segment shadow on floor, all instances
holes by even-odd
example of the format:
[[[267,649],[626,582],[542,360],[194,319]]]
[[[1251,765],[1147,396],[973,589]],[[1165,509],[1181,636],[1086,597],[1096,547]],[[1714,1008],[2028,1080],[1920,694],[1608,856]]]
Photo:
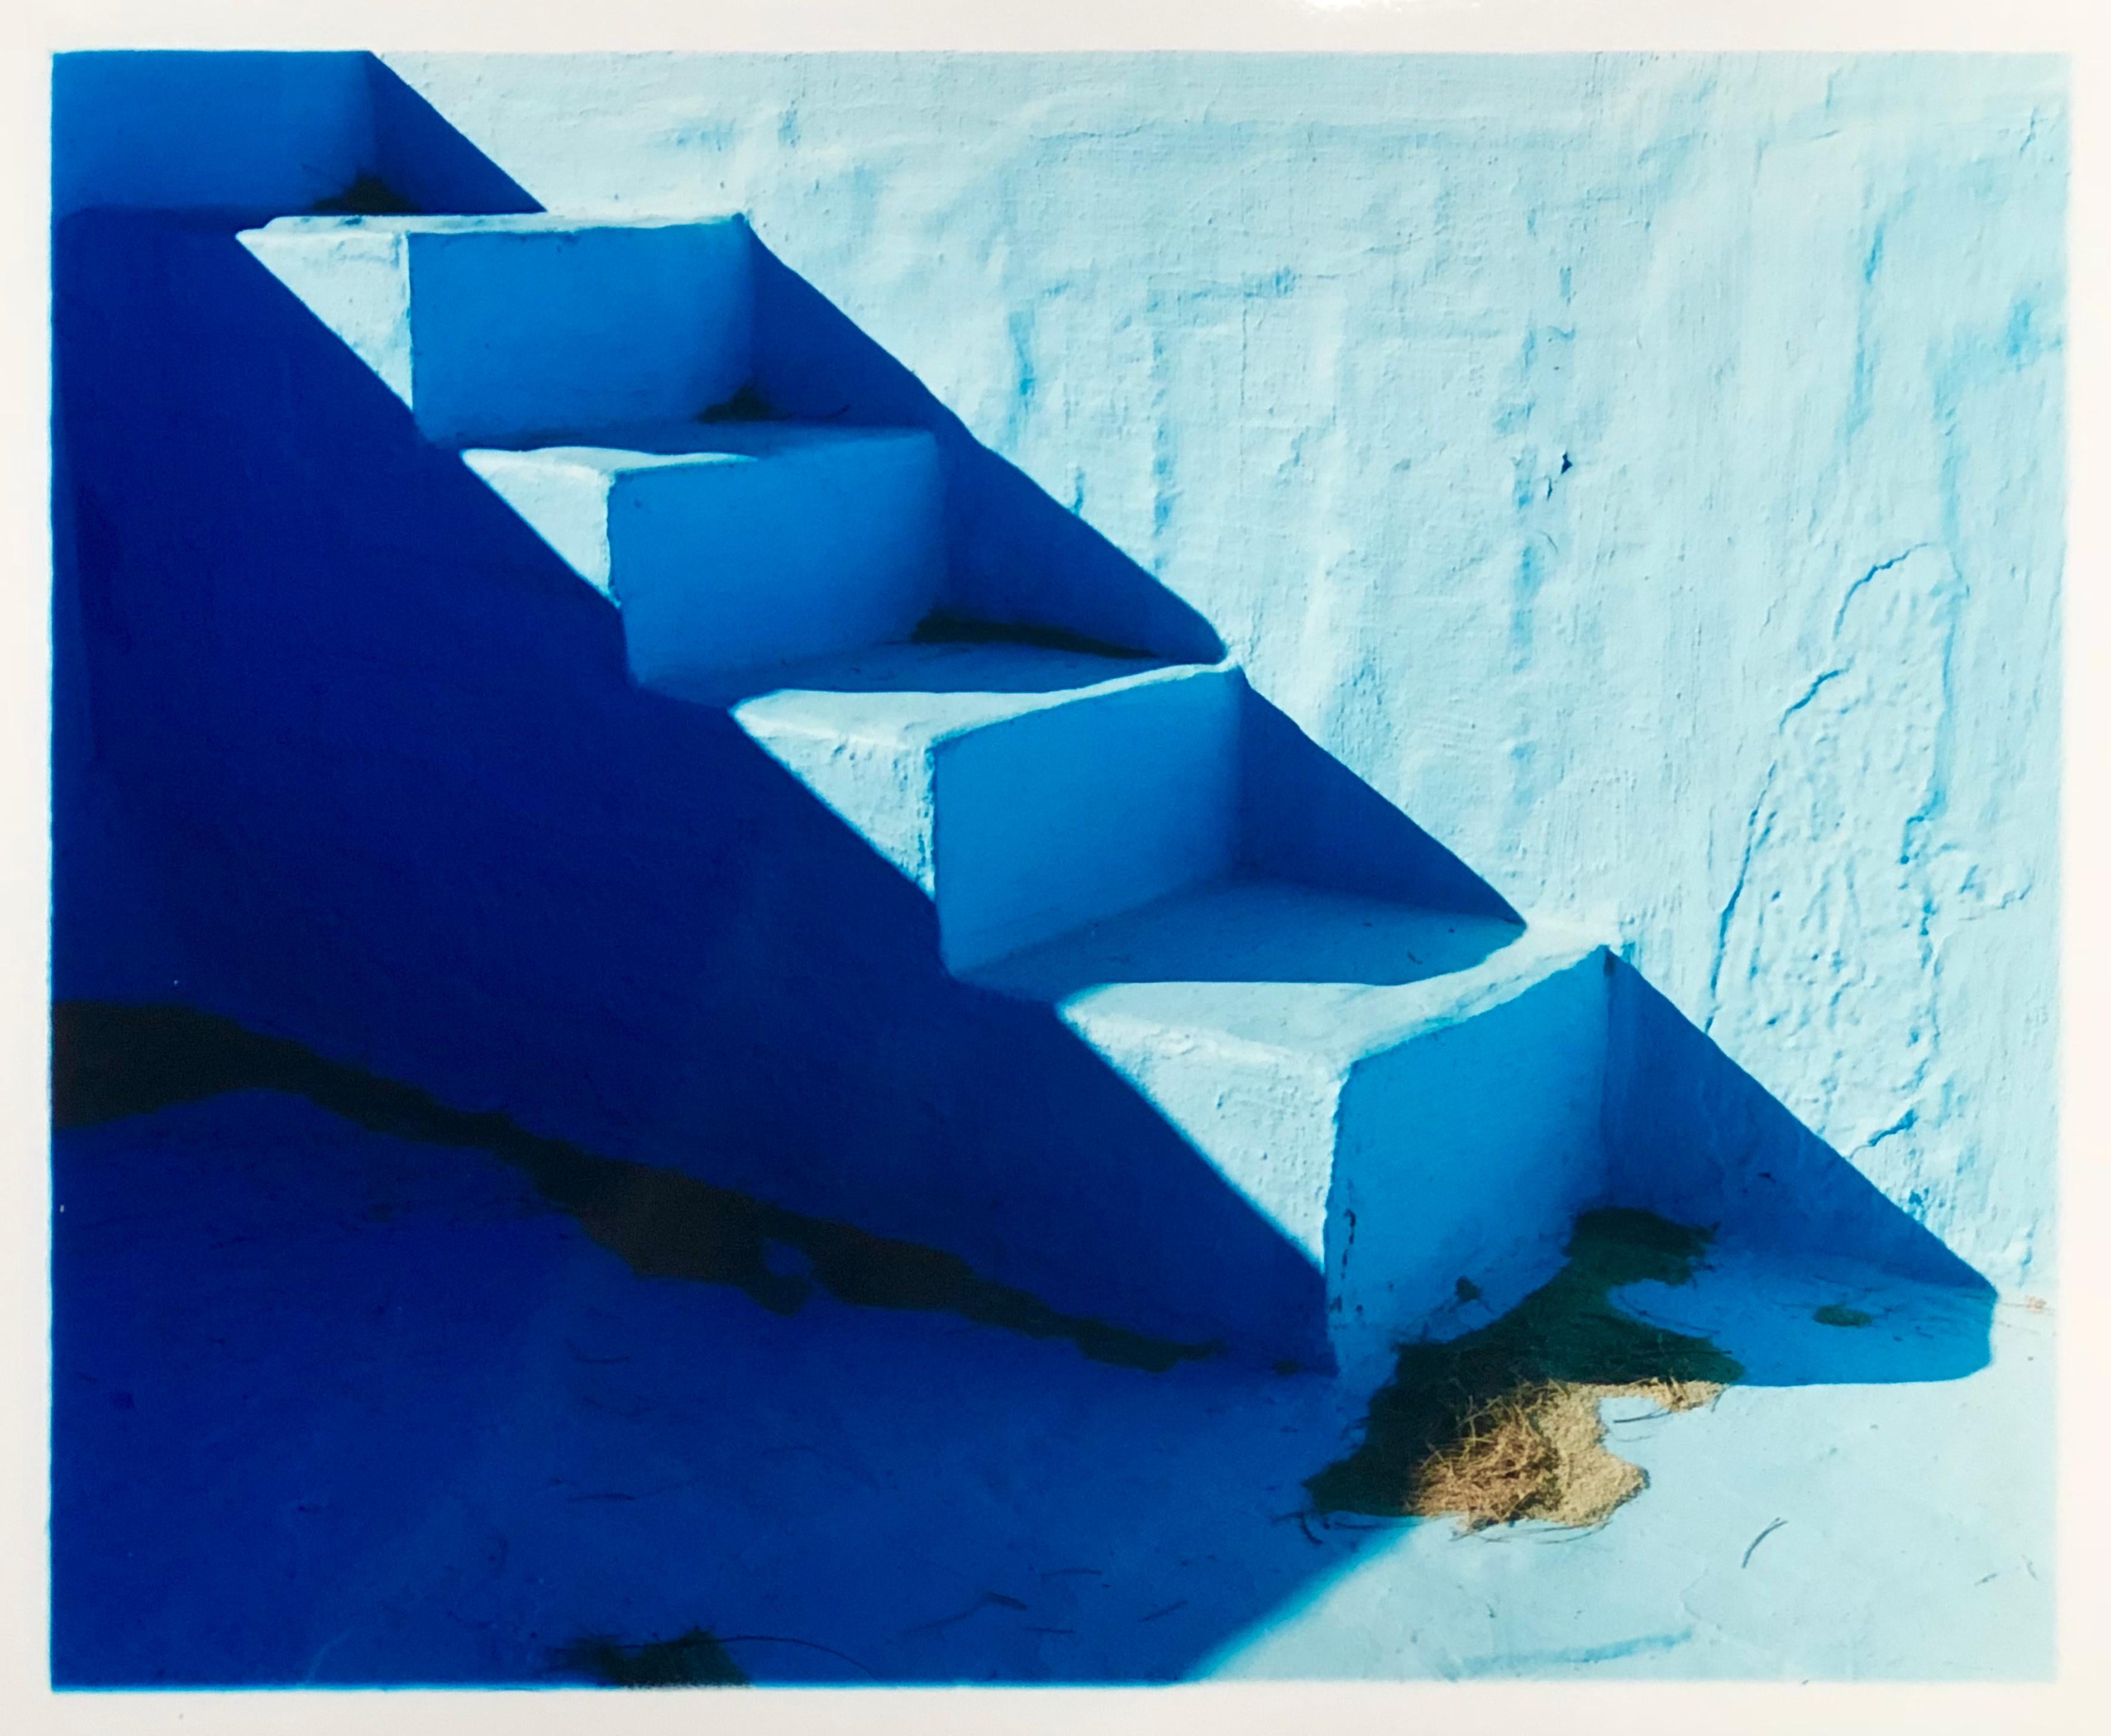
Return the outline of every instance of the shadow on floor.
[[[56,1154],[53,1677],[68,1686],[552,1683],[579,1679],[582,1641],[640,1648],[702,1629],[756,1682],[1171,1679],[1353,1548],[1356,1539],[1300,1528],[1301,1479],[1340,1435],[1330,1383],[1202,1361],[1154,1373],[1091,1360],[1074,1345],[933,1312],[848,1306],[821,1294],[793,1316],[760,1307],[736,1285],[641,1276],[505,1163],[375,1135],[282,1093],[247,1091],[61,1135]]]
[[[943,968],[930,902],[719,711],[641,691],[627,678],[617,615],[449,453],[419,439],[406,409],[209,215],[89,211],[62,224],[57,245],[61,555],[55,615],[55,980],[61,997],[184,1002],[585,1148],[973,1259],[991,1280],[1157,1338],[1236,1340],[1262,1357],[1323,1358],[1318,1272],[1051,1010],[960,982]]]
[[[754,1682],[1147,1682],[1181,1678],[1398,1526],[1323,1518],[1305,1485],[1359,1438],[1361,1407],[1327,1377],[1269,1374],[1232,1361],[1093,1357],[1091,1336],[829,1280],[827,1249],[865,1240],[850,1226],[747,1244],[739,1214],[651,1222],[670,1177],[570,1151],[193,1014],[72,1008],[63,1013],[54,1174],[53,1675],[63,1686],[592,1680],[582,1645],[643,1657],[702,1631]],[[1975,1298],[1822,1259],[1783,1265],[1732,1246],[1711,1249],[1691,1285],[1630,1284],[1616,1303],[1668,1333],[1711,1335],[1759,1381],[1931,1380],[1969,1366],[1941,1342],[1985,1343]],[[1866,1328],[1800,1322],[1827,1305],[1869,1315]],[[585,1198],[548,1185],[552,1167],[603,1188]],[[770,1281],[814,1286],[794,1312]]]

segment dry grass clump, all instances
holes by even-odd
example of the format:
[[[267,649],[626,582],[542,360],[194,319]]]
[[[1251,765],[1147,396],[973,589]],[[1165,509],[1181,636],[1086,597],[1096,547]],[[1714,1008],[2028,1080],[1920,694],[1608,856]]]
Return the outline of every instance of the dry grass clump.
[[[1596,1524],[1646,1485],[1646,1474],[1606,1450],[1598,1407],[1608,1397],[1638,1396],[1673,1412],[1708,1403],[1744,1371],[1709,1342],[1652,1327],[1617,1311],[1609,1299],[1614,1288],[1642,1280],[1687,1282],[1706,1245],[1707,1235],[1641,1212],[1609,1209],[1579,1219],[1561,1273],[1500,1319],[1455,1340],[1403,1346],[1393,1380],[1373,1399],[1362,1444],[1307,1482],[1319,1510],[1397,1516],[1454,1516],[1466,1530],[1532,1518],[1575,1526]]]
[[[1531,1518],[1577,1527],[1596,1525],[1646,1485],[1646,1473],[1604,1448],[1599,1403],[1608,1397],[1632,1396],[1648,1398],[1668,1412],[1690,1410],[1710,1401],[1722,1391],[1720,1385],[1696,1381],[1653,1381],[1613,1386],[1551,1381],[1524,1385],[1500,1396],[1462,1424],[1454,1444],[1432,1451],[1415,1471],[1409,1512],[1419,1516],[1455,1515],[1469,1529]]]

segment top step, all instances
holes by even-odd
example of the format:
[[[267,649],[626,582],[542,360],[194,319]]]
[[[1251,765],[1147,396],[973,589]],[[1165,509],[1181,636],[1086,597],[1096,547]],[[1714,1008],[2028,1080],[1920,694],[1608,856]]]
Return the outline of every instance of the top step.
[[[280,218],[239,237],[243,245],[404,400],[426,437],[441,445],[507,444],[549,434],[688,419],[733,397],[750,377],[752,324],[751,235],[738,216],[698,220],[602,221],[541,215],[494,216],[309,216]]]

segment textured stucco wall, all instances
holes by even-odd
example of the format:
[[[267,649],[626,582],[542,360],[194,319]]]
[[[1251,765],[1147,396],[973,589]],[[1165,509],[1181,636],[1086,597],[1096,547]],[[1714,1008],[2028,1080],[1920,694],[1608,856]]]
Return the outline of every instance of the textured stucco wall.
[[[388,57],[392,68],[547,207],[570,212],[746,211],[765,242],[916,373],[971,428],[1210,618],[1263,693],[1524,908],[1616,927],[1632,963],[1795,1113],[1993,1276],[2045,1281],[2053,1172],[2065,83],[2058,61],[2005,58]]]

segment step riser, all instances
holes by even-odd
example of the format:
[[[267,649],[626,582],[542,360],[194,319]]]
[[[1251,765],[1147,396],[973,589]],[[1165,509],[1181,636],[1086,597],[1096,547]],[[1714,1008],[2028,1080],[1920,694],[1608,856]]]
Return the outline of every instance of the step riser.
[[[936,603],[943,578],[942,488],[936,442],[918,433],[836,453],[716,467],[701,474],[705,487],[687,487],[692,472],[647,474],[619,483],[610,504],[611,578],[623,607],[632,672],[642,686],[663,687],[720,670],[825,655],[909,634]]]
[[[1280,1052],[1213,1049],[1204,1043],[1169,1042],[1163,1031],[1131,1029],[1074,1016],[1067,1022],[1210,1163],[1228,1184],[1319,1272],[1326,1266],[1328,1211],[1342,1076],[1302,1058]]]
[[[929,897],[935,897],[933,851],[934,832],[929,753],[921,744],[850,740],[769,727],[735,709],[733,715],[752,739],[877,852]]]
[[[947,964],[957,972],[1211,877],[1228,868],[1236,845],[1238,678],[1214,672],[1137,687],[1035,713],[941,742],[934,750],[935,872],[942,945]]]
[[[735,707],[734,714],[753,738],[935,900],[944,962],[956,972],[1210,877],[1228,868],[1235,843],[1239,678],[1213,669],[1073,700],[940,740],[928,748],[775,727],[765,709]]]
[[[1481,1309],[1456,1323],[1477,1324],[1507,1308],[1555,1273],[1575,1216],[1594,1201],[1605,1172],[1601,1118],[1609,995],[1602,953],[1595,953],[1499,1005],[1359,1063],[1342,1090],[1327,1227],[1330,1329],[1338,1365],[1351,1380],[1389,1369],[1394,1344],[1455,1311],[1461,1277],[1480,1290]]]
[[[723,673],[837,652],[908,634],[935,604],[943,578],[942,496],[936,442],[920,432],[756,459],[613,472],[557,461],[547,454],[475,450],[464,458],[579,573],[620,604],[630,669],[642,686],[679,692]]]
[[[691,417],[733,397],[750,378],[753,329],[751,239],[744,222],[730,219],[696,224],[449,232],[391,229],[319,220],[294,220],[244,233],[243,243],[409,405],[421,432],[437,444],[465,445]]]
[[[1448,1321],[1450,1330],[1491,1317],[1553,1273],[1573,1217],[1594,1199],[1604,1169],[1600,1125],[1607,999],[1601,954],[1594,953],[1495,1005],[1336,1072],[1308,1057],[1094,1017],[1089,1004],[1065,1013],[1066,1021],[1195,1146],[1243,1198],[1324,1274],[1323,1320],[1284,1323],[1284,1339],[1247,1347],[1264,1354],[1318,1337],[1329,1344],[1337,1369],[1353,1383],[1375,1384],[1389,1369],[1394,1347]],[[1488,1308],[1460,1317],[1456,1282],[1464,1276],[1481,1290]]]

